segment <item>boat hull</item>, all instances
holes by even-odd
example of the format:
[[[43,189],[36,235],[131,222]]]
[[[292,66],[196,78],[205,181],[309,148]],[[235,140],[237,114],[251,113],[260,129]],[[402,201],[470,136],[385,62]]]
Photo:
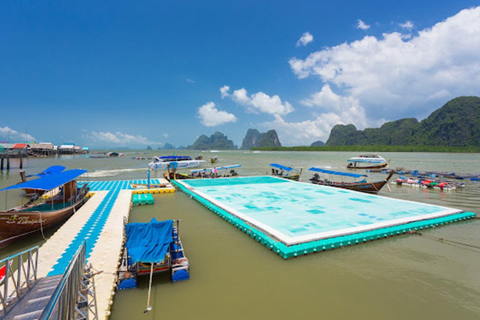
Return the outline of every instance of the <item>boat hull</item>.
[[[393,173],[392,171],[385,180],[381,181],[373,182],[369,183],[367,182],[359,183],[351,182],[353,183],[334,182],[322,180],[310,180],[315,184],[340,188],[356,191],[374,194],[378,193],[389,180],[392,177]]]
[[[388,166],[388,161],[387,163],[379,164],[371,164],[365,163],[365,165],[363,165],[359,163],[351,163],[347,165],[347,168],[350,169],[377,169],[384,168]]]
[[[84,195],[81,196],[79,200],[70,206],[58,210],[41,212],[39,211],[14,211],[0,212],[0,248],[6,246],[12,242],[35,232],[47,229],[66,220],[78,210],[87,200],[86,195],[89,189],[87,189]]]

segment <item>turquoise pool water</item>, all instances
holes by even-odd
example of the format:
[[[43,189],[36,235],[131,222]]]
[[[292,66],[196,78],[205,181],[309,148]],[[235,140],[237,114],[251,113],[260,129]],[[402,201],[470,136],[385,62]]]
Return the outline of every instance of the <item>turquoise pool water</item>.
[[[454,214],[462,211],[445,207],[389,198],[341,189],[291,181],[268,176],[246,177],[216,179],[184,180],[180,182],[192,191],[210,201],[216,205],[273,236],[288,245],[382,228],[416,221],[429,219]]]

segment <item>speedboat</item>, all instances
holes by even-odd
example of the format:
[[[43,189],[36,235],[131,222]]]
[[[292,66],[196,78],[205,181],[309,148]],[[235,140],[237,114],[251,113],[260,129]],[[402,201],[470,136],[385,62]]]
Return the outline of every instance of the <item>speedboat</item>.
[[[348,163],[347,168],[366,169],[372,169],[383,168],[387,166],[389,162],[388,162],[382,157],[376,154],[369,154],[365,155],[360,155],[356,157],[353,157],[348,160],[349,164]]]
[[[202,160],[194,160],[189,156],[175,156],[162,156],[161,157],[157,156],[153,158],[153,161],[148,164],[149,169],[157,170],[159,169],[162,170],[166,169],[170,166],[177,168],[193,168],[198,167],[206,161]]]

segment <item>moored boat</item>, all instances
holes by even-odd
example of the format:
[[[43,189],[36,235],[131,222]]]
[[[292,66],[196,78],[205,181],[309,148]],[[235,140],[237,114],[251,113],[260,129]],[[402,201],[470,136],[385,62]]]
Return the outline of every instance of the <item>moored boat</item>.
[[[171,277],[173,282],[189,279],[189,262],[185,255],[182,243],[179,236],[179,220],[174,220],[158,221],[154,218],[148,223],[129,223],[125,225],[126,237],[126,241],[122,261],[117,273],[117,282],[119,290],[133,288],[137,286],[137,276],[150,275],[163,272],[171,271]]]
[[[303,168],[298,169],[274,163],[273,163],[269,165],[273,168],[271,169],[272,175],[283,178],[296,181],[299,181]]]
[[[4,211],[0,211],[0,248],[18,239],[35,232],[42,231],[67,219],[81,207],[86,201],[89,188],[86,184],[81,187],[77,187],[76,178],[87,171],[78,169],[73,169],[57,173],[47,175],[41,178],[14,185],[0,190],[5,191],[16,189],[29,189],[49,191],[59,187],[61,190],[57,195],[50,199],[37,202],[38,196],[34,196],[24,205]]]
[[[189,156],[163,156],[159,157],[157,156],[153,158],[153,161],[148,164],[148,168],[155,170],[162,170],[166,169],[171,164],[175,163],[177,168],[193,168],[199,166],[206,161],[202,160],[194,160]]]
[[[28,182],[27,178],[33,177],[34,176],[42,178],[48,175],[53,174],[59,173],[66,169],[64,166],[54,165],[56,166],[52,166],[37,174],[31,175],[25,175],[25,171],[20,171],[21,183]],[[41,195],[45,193],[45,190],[34,189],[28,188],[24,188],[25,195],[28,196],[37,195]]]
[[[388,167],[389,161],[387,161],[382,157],[376,154],[367,154],[365,155],[360,155],[356,157],[353,157],[347,160],[349,163],[346,168],[353,169],[376,169]]]
[[[363,192],[368,193],[378,193],[383,187],[387,183],[394,173],[392,170],[386,179],[374,182],[367,182],[366,179],[367,175],[358,174],[341,172],[329,170],[324,169],[315,167],[312,167],[308,170],[317,172],[310,180],[312,183],[322,185],[329,186]],[[331,181],[325,178],[323,180],[318,173],[329,175],[329,177],[333,175],[336,176],[348,177],[356,179],[363,178],[363,180],[359,181],[352,182],[336,181]]]

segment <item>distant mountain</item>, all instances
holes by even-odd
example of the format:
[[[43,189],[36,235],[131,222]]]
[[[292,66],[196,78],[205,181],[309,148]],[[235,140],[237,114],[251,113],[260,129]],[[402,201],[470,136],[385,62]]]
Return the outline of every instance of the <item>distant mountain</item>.
[[[327,146],[356,145],[415,145],[438,146],[467,147],[465,146],[480,146],[480,97],[458,97],[448,102],[442,107],[433,112],[429,117],[419,122],[414,118],[407,118],[385,123],[379,128],[368,128],[364,130],[357,130],[355,126],[351,124],[347,125],[337,125],[332,128],[329,138],[326,143]]]
[[[322,141],[316,141],[312,143],[311,146],[312,147],[321,147],[325,145],[326,144]]]
[[[202,134],[201,136],[197,138],[193,145],[187,147],[187,149],[196,150],[200,150],[223,149],[236,149],[232,140],[228,140],[228,137],[222,133],[217,131],[212,136],[208,137]]]
[[[152,150],[152,147],[151,146],[147,146],[146,150]]]
[[[173,147],[173,145],[169,143],[165,143],[165,144],[162,149],[165,150],[174,150],[176,149],[174,145]]]
[[[277,134],[275,130],[270,130],[265,133],[261,133],[256,129],[248,129],[245,137],[242,143],[241,149],[248,150],[254,147],[282,147],[280,142]]]

